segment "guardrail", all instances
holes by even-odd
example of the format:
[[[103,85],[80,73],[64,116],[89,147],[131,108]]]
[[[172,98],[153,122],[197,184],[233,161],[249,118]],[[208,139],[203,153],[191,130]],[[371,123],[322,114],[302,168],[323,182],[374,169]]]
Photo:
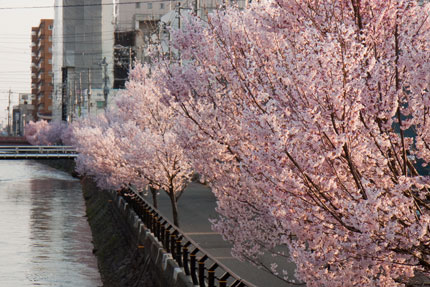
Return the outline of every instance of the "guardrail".
[[[77,153],[74,147],[70,146],[0,146],[0,159],[22,159],[59,158],[73,158],[77,157]]]
[[[255,285],[246,281],[238,276],[226,266],[210,255],[193,240],[166,218],[164,217],[149,203],[132,188],[120,190],[120,194],[129,205],[133,209],[143,222],[146,228],[149,229],[160,242],[165,250],[170,253],[180,267],[182,267],[186,275],[190,276],[193,284],[202,287],[216,287],[215,282],[220,287],[256,287]]]

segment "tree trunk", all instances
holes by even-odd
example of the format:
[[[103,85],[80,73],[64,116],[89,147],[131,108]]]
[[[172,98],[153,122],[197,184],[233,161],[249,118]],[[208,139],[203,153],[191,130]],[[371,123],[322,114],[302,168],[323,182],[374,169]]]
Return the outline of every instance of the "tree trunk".
[[[157,195],[157,190],[154,188],[150,186],[149,188],[152,195],[152,199],[154,208],[158,209],[156,208],[158,208]]]
[[[169,190],[169,197],[171,202],[172,212],[174,224],[178,227],[179,227],[179,223],[178,216],[177,206],[176,197],[172,189],[170,192]]]

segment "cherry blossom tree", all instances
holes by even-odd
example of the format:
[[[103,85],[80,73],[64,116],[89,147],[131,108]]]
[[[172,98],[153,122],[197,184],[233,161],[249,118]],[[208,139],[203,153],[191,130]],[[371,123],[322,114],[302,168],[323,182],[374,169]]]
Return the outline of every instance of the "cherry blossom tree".
[[[97,117],[82,119],[72,125],[71,134],[65,135],[72,144],[76,146],[79,153],[77,161],[77,169],[79,173],[93,176],[99,187],[107,189],[119,189],[132,185],[141,190],[148,187],[153,197],[153,202],[156,208],[158,189],[166,192],[170,199],[174,224],[179,226],[177,202],[190,180],[193,173],[191,166],[184,154],[183,148],[177,143],[176,134],[172,131],[175,115],[171,109],[160,103],[161,94],[147,69],[138,64],[131,74],[131,78],[122,94],[117,100],[115,105],[103,115]]]
[[[291,257],[297,266],[296,277],[314,286],[403,286],[419,271],[428,275],[430,271],[430,203],[429,178],[418,174],[415,160],[420,159],[426,164],[430,161],[429,134],[429,90],[430,40],[429,5],[418,5],[417,1],[397,0],[308,1],[275,0],[255,2],[249,10],[228,9],[211,15],[207,24],[192,18],[173,38],[183,57],[182,65],[172,65],[165,69],[165,77],[158,84],[164,102],[182,115],[178,120],[178,139],[187,149],[196,171],[206,177],[218,199],[218,211],[221,216],[213,226],[234,244],[234,255],[249,260],[287,280],[288,276],[274,264],[268,266],[259,260],[264,252],[280,256],[279,247],[288,246]],[[414,136],[407,136],[409,130]]]
[[[56,121],[48,122],[44,120],[39,121],[35,122],[30,121],[25,127],[24,133],[27,140],[30,144],[35,145],[56,145],[61,144],[61,137],[62,133],[66,130],[66,124],[60,121]]]
[[[76,167],[78,174],[92,176],[99,187],[105,189],[120,189],[132,183],[136,184],[139,182],[136,173],[130,168],[124,157],[127,151],[128,145],[119,132],[124,132],[126,131],[117,127],[119,124],[103,114],[93,117],[83,118],[73,123],[71,127],[72,133],[70,141],[76,148],[79,155],[76,161]]]
[[[184,153],[184,148],[178,144],[177,135],[174,130],[176,118],[175,111],[160,102],[163,91],[157,83],[166,76],[161,63],[158,70],[156,66],[150,71],[148,67],[137,64],[130,76],[130,80],[126,85],[126,90],[117,102],[118,113],[125,115],[128,122],[126,129],[134,135],[129,138],[131,146],[127,159],[129,165],[134,169],[146,180],[151,191],[162,190],[166,192],[170,199],[174,224],[179,226],[177,202],[191,179],[193,170],[187,157]]]

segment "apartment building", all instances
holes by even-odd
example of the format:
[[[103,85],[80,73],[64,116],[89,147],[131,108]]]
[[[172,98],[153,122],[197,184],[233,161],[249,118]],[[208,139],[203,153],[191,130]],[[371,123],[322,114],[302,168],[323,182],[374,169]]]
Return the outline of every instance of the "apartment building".
[[[53,19],[41,19],[39,27],[33,27],[31,36],[32,40],[31,76],[31,90],[34,97],[32,104],[34,106],[33,115],[34,120],[52,120],[52,94],[53,90],[52,67],[52,41]]]

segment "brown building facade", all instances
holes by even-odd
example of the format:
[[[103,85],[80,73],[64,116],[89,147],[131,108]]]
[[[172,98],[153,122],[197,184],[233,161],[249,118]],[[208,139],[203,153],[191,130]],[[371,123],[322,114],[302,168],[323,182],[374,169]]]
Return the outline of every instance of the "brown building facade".
[[[40,119],[51,120],[52,118],[52,97],[53,89],[52,56],[52,41],[53,19],[42,19],[39,26],[32,28],[32,53],[31,76],[32,94],[34,95],[34,99],[32,103],[34,106],[33,118],[36,120],[42,120]]]

